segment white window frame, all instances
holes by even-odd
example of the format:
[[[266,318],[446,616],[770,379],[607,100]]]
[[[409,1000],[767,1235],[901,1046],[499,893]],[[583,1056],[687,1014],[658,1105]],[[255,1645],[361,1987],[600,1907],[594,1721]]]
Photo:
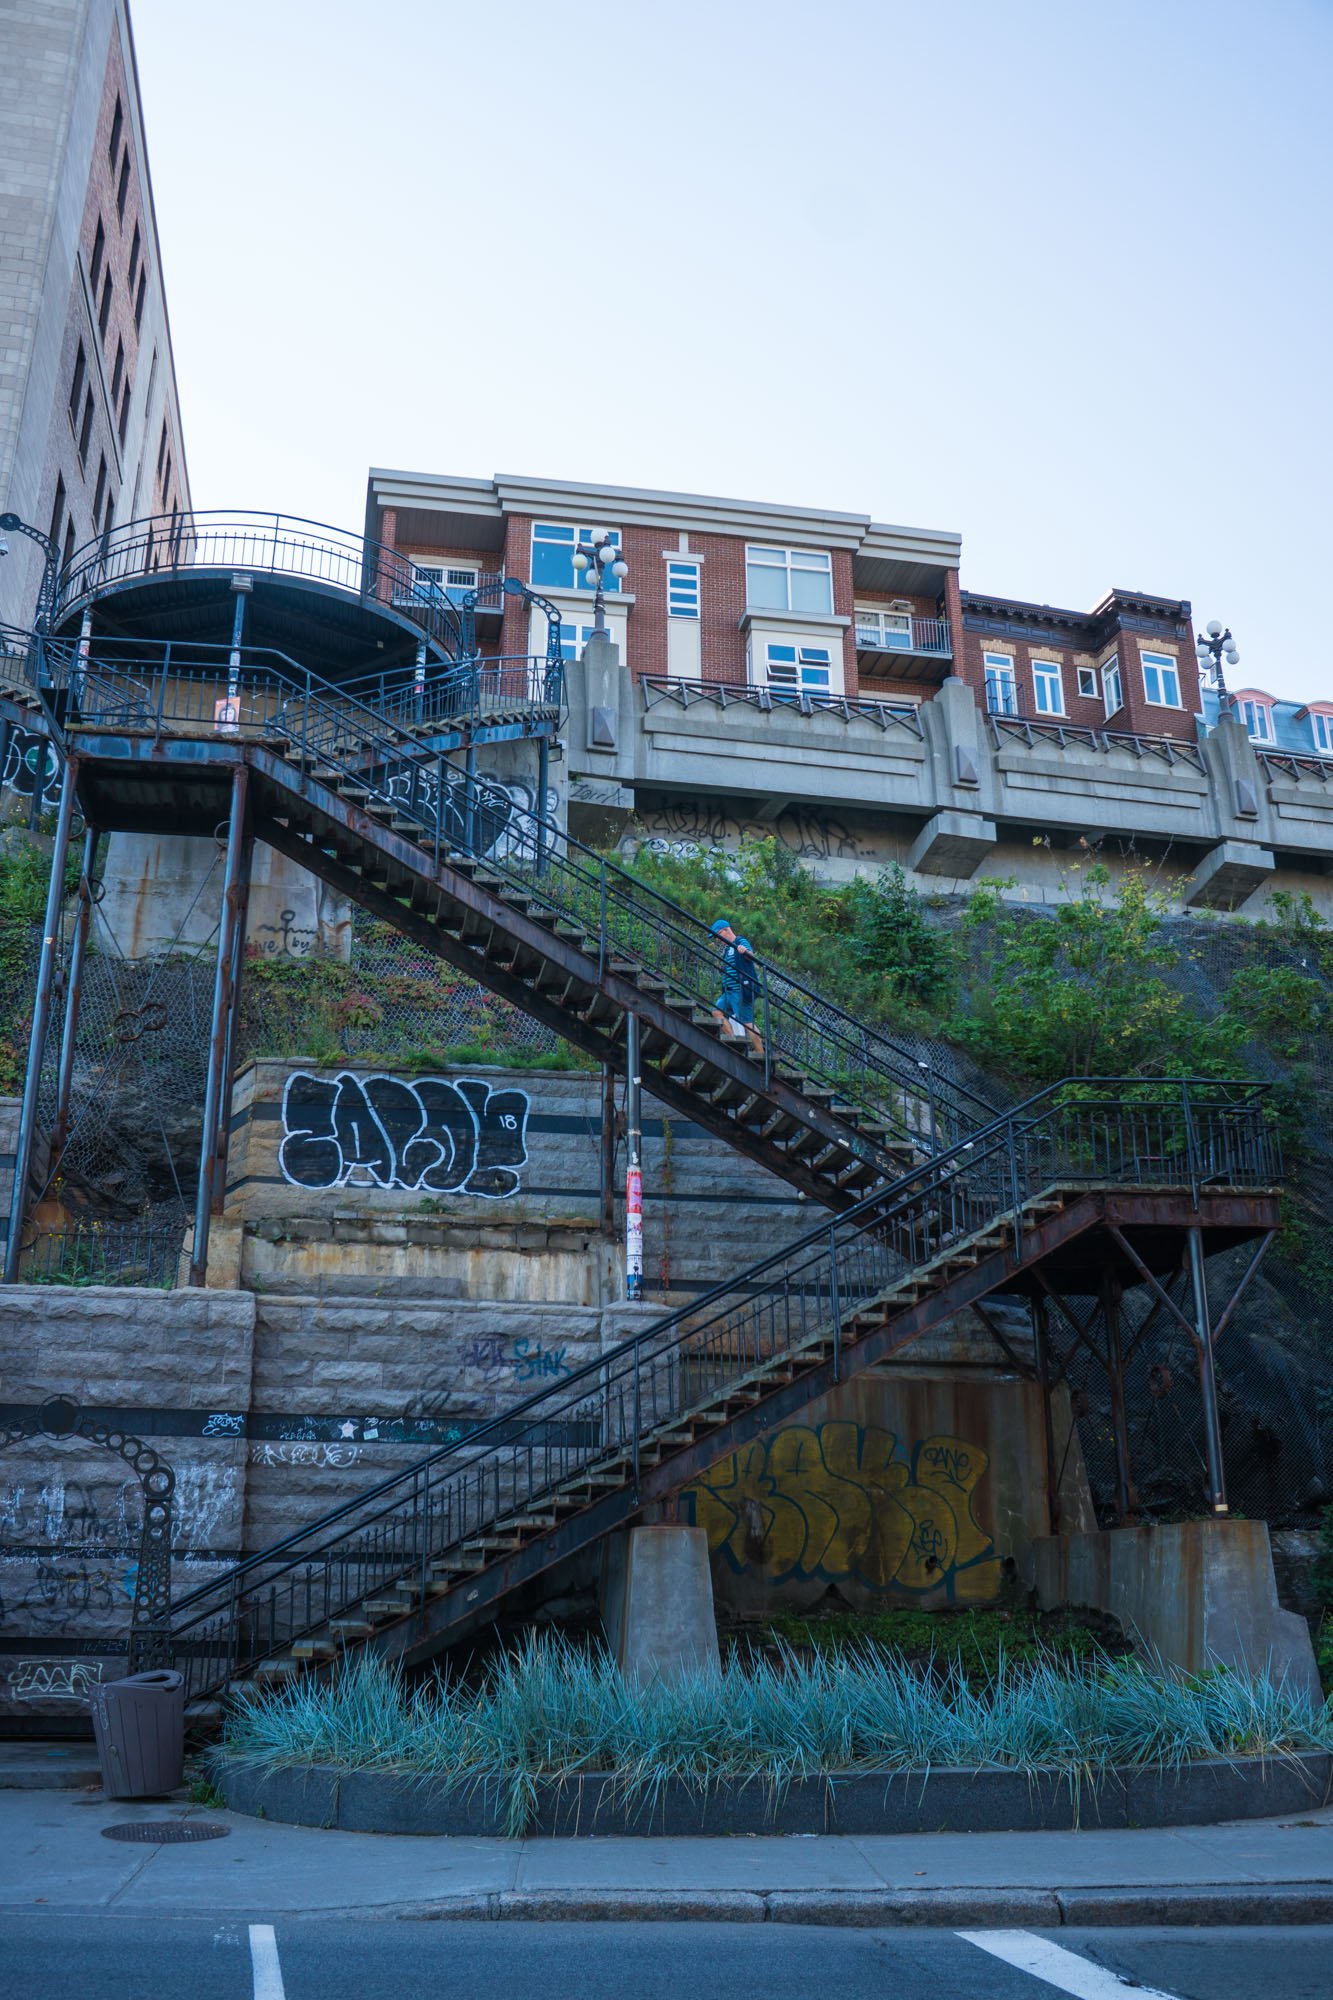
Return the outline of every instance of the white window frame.
[[[1181,690],[1179,660],[1173,655],[1141,650],[1139,655],[1146,703],[1151,706],[1179,710],[1183,709]],[[1164,699],[1165,675],[1170,676],[1175,688],[1175,700]],[[1156,676],[1160,693],[1153,695],[1151,676]]]
[[[832,647],[808,645],[796,639],[765,641],[764,646],[764,663],[765,685],[773,692],[792,698],[805,694],[831,694],[836,692],[833,684],[834,654]],[[777,664],[781,668],[790,664],[791,680],[774,673],[774,653],[794,655],[790,663],[781,658]],[[817,676],[823,674],[823,679],[807,679],[807,675]]]
[[[670,557],[667,562],[667,601],[668,617],[698,621],[701,616],[701,590],[702,568],[701,563],[686,557]]]
[[[1043,660],[1031,660],[1031,667],[1033,682],[1034,711],[1039,716],[1064,717],[1067,713],[1064,701],[1062,662]],[[1043,683],[1049,684],[1053,681],[1057,706],[1048,706],[1043,698]]]
[[[831,554],[827,551],[765,545],[746,545],[746,607],[752,611],[794,611],[808,615],[833,617],[834,613],[832,566]],[[794,575],[826,577],[828,587],[827,609],[793,604],[792,581]],[[777,604],[761,604],[751,596],[751,569],[758,569],[783,578],[784,600]]]
[[[1006,653],[983,652],[983,661],[986,708],[988,713],[1003,716],[1015,716],[1018,712],[1016,662],[1014,656]],[[1008,701],[1000,706],[993,699],[994,689],[1002,682],[1007,685]]]
[[[1333,756],[1333,714],[1323,710],[1312,710],[1309,717],[1316,753],[1325,756]]]
[[[1102,687],[1102,696],[1105,718],[1108,722],[1124,708],[1123,683],[1119,653],[1112,655],[1102,663],[1099,669]]]
[[[1080,698],[1096,699],[1098,695],[1098,676],[1096,668],[1083,666],[1077,668],[1077,685]]]
[[[914,644],[913,621],[910,608],[876,606],[855,608],[854,615],[856,645],[886,652],[911,652]]]
[[[1250,741],[1272,747],[1276,741],[1273,704],[1260,699],[1250,698],[1241,700],[1240,707]]]
[[[592,542],[594,536],[605,532],[614,547],[623,551],[621,530],[605,529],[604,524],[596,527],[549,520],[535,521],[531,525],[529,573],[533,587],[540,591],[552,592],[571,591],[594,592],[597,586],[596,565],[591,564],[586,571],[575,571],[572,558],[578,545]],[[570,577],[568,582],[554,582],[536,577],[536,555],[539,544],[549,547],[569,548]],[[621,592],[621,579],[613,575],[609,564],[603,572],[603,588],[606,595]],[[568,543],[563,539],[567,534],[574,538]]]

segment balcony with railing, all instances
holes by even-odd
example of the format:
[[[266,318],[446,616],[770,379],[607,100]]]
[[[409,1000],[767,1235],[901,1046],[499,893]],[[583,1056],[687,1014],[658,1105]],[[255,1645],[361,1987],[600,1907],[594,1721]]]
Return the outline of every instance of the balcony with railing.
[[[904,679],[938,679],[940,664],[952,660],[952,643],[946,620],[893,610],[858,608],[855,612],[855,638],[859,668],[863,675],[891,676]]]

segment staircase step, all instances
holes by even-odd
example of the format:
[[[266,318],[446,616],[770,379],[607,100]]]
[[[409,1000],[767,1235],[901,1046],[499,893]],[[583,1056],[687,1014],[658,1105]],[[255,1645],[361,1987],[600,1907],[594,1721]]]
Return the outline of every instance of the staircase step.
[[[329,1631],[345,1643],[363,1640],[370,1637],[373,1632],[373,1625],[365,1618],[330,1619],[329,1624]]]

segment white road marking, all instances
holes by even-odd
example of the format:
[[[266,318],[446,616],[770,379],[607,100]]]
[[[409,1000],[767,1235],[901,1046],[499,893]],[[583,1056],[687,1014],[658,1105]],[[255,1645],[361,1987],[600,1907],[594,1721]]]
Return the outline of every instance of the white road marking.
[[[1178,2000],[1178,1996],[1137,1983],[1027,1931],[957,1931],[957,1937],[1079,2000],[1125,2000],[1130,1993],[1138,2000]]]
[[[254,2000],[286,2000],[273,1925],[267,1924],[251,1924],[248,1929],[252,1961]]]

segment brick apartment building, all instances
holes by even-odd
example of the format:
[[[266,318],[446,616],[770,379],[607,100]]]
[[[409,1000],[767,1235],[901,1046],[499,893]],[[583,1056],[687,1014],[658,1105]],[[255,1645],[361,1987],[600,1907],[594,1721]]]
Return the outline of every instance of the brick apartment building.
[[[0,509],[13,512],[52,537],[64,560],[118,522],[190,508],[188,483],[134,49],[126,0],[0,0],[0,188],[5,218],[0,244],[0,325],[8,329],[0,355]],[[42,560],[36,545],[15,535],[0,570],[0,622],[27,625],[37,593]]]

